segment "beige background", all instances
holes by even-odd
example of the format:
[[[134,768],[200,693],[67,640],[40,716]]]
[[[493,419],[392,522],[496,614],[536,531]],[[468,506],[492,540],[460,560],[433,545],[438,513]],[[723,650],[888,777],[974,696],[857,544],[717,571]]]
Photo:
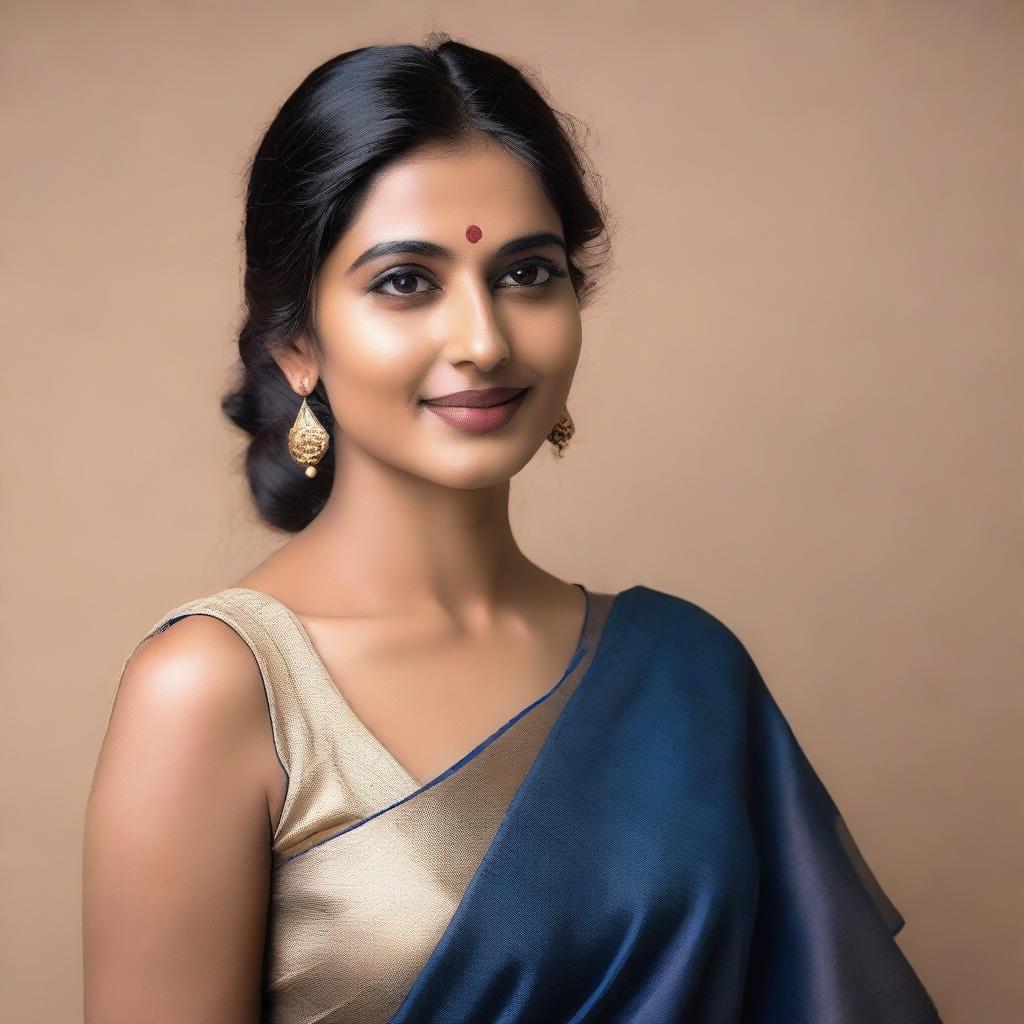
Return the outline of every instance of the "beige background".
[[[239,280],[237,245],[245,160],[280,103],[316,63],[359,44],[421,40],[434,27],[540,70],[557,103],[594,126],[591,147],[618,222],[616,270],[586,321],[584,350],[570,403],[578,433],[561,465],[543,451],[514,482],[514,527],[529,555],[565,578],[616,591],[640,582],[698,601],[742,636],[881,881],[908,922],[899,939],[949,1024],[1011,1024],[1024,1020],[1021,779],[1022,553],[1022,68],[1022,3],[608,3],[521,0],[508,4],[6,2],[2,13],[4,370],[2,388],[3,913],[1,986],[6,1020],[50,1022],[80,1020],[80,825],[117,668],[143,631],[174,604],[228,585],[281,541],[256,525],[235,466],[242,446],[217,409],[232,361]]]

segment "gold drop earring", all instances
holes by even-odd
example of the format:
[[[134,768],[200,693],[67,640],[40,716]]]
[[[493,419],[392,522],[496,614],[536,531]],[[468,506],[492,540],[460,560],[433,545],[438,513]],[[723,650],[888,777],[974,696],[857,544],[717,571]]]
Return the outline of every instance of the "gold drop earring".
[[[294,422],[288,433],[288,448],[293,460],[301,466],[305,466],[305,475],[311,479],[317,475],[316,464],[321,460],[329,445],[330,435],[307,404],[306,397],[311,391],[307,378],[303,378],[301,392],[303,399]]]
[[[551,431],[547,436],[547,440],[555,447],[557,456],[561,456],[565,447],[567,446],[575,431],[574,423],[567,408],[563,408],[563,410]]]

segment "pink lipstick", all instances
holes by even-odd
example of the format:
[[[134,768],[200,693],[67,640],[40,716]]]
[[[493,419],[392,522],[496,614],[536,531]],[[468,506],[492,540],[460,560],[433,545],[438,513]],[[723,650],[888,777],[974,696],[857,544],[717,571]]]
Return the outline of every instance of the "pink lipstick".
[[[462,391],[432,399],[423,400],[422,404],[433,413],[450,424],[471,433],[486,433],[500,428],[509,422],[524,400],[530,388],[491,388],[483,390]]]

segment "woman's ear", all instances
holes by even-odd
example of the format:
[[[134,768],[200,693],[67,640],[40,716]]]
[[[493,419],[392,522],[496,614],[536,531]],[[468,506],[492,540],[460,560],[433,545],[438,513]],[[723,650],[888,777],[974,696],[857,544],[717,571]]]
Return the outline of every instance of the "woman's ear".
[[[307,394],[316,386],[319,375],[319,365],[313,345],[304,333],[299,333],[288,341],[270,346],[269,351],[293,389],[298,394]]]

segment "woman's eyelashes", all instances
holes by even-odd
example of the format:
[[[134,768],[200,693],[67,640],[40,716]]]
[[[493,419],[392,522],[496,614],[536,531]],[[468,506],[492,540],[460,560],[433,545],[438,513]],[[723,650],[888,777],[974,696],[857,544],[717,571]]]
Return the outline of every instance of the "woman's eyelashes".
[[[493,287],[517,290],[541,288],[552,283],[557,278],[567,277],[567,272],[551,261],[543,258],[536,258],[520,262],[504,271],[495,281]],[[390,297],[407,298],[440,289],[424,268],[404,267],[393,269],[377,279],[368,287],[367,291]]]

